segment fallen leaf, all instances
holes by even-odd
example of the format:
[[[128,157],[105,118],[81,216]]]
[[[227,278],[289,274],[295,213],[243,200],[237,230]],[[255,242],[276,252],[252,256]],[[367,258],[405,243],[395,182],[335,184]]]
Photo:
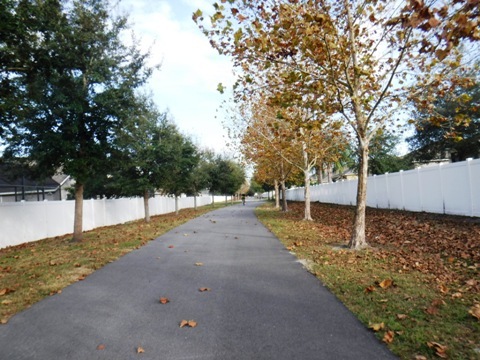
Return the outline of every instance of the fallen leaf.
[[[107,347],[103,344],[99,344],[101,345],[98,345],[96,349],[99,350],[103,350]]]
[[[390,279],[387,279],[383,280],[383,281],[379,283],[379,285],[382,289],[386,289],[392,286],[394,282],[392,282],[394,281]]]
[[[394,335],[395,336],[393,331],[386,331],[382,340],[383,342],[388,343],[392,343],[394,339]]]
[[[175,248],[173,247],[175,246],[172,245],[168,246],[168,248]]]
[[[4,318],[0,319],[0,324],[4,325],[8,323],[8,318]]]
[[[180,323],[180,328],[186,327],[190,327],[193,328],[197,326],[197,322],[193,320],[182,320]]]
[[[373,285],[369,285],[371,286],[366,287],[364,291],[366,293],[370,293],[375,291],[375,286]]]
[[[441,293],[446,294],[449,290],[444,284],[440,284],[442,285],[439,285],[439,289]]]
[[[434,306],[428,306],[430,307],[426,308],[425,312],[429,314],[430,315],[436,315],[438,312],[438,308]]]
[[[452,294],[452,296],[450,296],[454,299],[461,298],[463,297],[463,294],[459,292],[455,292],[457,293]]]
[[[142,347],[138,347],[137,350],[137,354],[144,353],[145,351]]]
[[[427,342],[427,345],[431,348],[432,348],[436,351],[436,355],[442,358],[447,358],[447,356],[446,352],[448,348],[446,348],[448,347],[440,344],[441,343],[433,342]]]
[[[415,355],[414,360],[427,360],[427,358],[425,356],[421,355]]]
[[[159,301],[161,304],[166,304],[170,302],[170,301],[169,299],[165,297],[161,297]]]
[[[477,285],[477,281],[473,279],[469,279],[471,280],[466,281],[466,285],[471,286],[472,286],[472,287]]]
[[[188,321],[186,320],[182,320],[180,323],[179,327],[182,328],[188,325]]]
[[[0,292],[0,296],[2,296],[6,295],[15,291],[15,290],[7,288],[3,288],[5,289],[1,289]]]
[[[3,305],[9,305],[13,302],[10,300],[4,300],[0,303]]]
[[[407,317],[408,319],[408,316],[404,314],[398,314],[396,315],[397,319],[402,320],[406,319]]]
[[[469,314],[470,314],[479,320],[480,320],[480,304],[476,304],[469,309]]]
[[[203,263],[199,262],[195,263],[195,266],[203,266]]]
[[[205,287],[203,287],[199,289],[200,292],[204,292],[209,291],[212,289]]]
[[[385,326],[383,322],[381,323],[369,324],[369,328],[376,332],[377,332],[384,329]]]

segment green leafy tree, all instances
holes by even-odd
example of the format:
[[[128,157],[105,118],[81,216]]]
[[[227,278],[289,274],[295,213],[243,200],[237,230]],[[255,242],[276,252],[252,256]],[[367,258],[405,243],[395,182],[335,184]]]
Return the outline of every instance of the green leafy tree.
[[[208,169],[209,177],[209,190],[212,195],[218,194],[229,195],[234,195],[240,188],[245,181],[245,173],[243,168],[238,164],[232,160],[221,156],[216,156],[214,160],[210,164]]]
[[[447,151],[451,154],[453,160],[463,160],[467,158],[480,156],[480,83],[477,76],[473,85],[466,87],[459,86],[451,92],[440,92],[430,108],[417,107],[413,114],[416,126],[413,135],[407,139],[409,146],[412,151],[411,157],[416,161],[428,161],[448,156]]]
[[[194,183],[193,178],[193,173],[199,162],[199,157],[197,149],[189,139],[177,131],[172,138],[170,142],[166,144],[167,146],[165,153],[169,161],[165,165],[165,169],[167,172],[165,182],[161,185],[161,189],[164,193],[172,195],[175,197],[175,207],[177,215],[178,213],[178,196],[191,192],[198,183]]]
[[[7,115],[2,124],[8,123],[6,138],[7,145],[6,156],[26,158],[42,175],[50,175],[60,169],[69,174],[75,179],[75,202],[74,241],[82,241],[83,191],[88,180],[109,166],[114,150],[112,146],[116,130],[122,127],[125,120],[133,107],[137,106],[135,89],[144,84],[152,70],[144,65],[148,54],[141,53],[135,46],[129,47],[122,42],[121,36],[127,28],[126,17],[112,17],[109,2],[100,0],[58,1],[20,1],[10,0],[5,7],[8,23],[14,34],[1,43],[2,56],[1,81],[9,87],[3,97],[1,105]],[[18,101],[11,101],[12,96],[18,96]],[[19,37],[17,46],[15,35]]]
[[[190,180],[190,187],[187,193],[194,196],[194,209],[197,209],[197,197],[201,192],[203,190],[207,189],[209,185],[209,169],[210,165],[209,160],[213,157],[212,152],[206,150],[198,151],[198,163],[195,167],[191,173]]]

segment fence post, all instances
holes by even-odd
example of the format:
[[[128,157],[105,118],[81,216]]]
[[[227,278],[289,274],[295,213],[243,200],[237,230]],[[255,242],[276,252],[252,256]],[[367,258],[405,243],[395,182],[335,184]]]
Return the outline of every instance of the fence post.
[[[421,177],[420,173],[421,167],[420,167],[416,169],[417,171],[417,176],[418,190],[418,194],[420,202],[420,211],[424,211],[423,205],[422,188]]]
[[[474,209],[473,190],[473,181],[471,171],[471,164],[472,158],[468,158],[466,162],[467,172],[467,179],[468,189],[470,204],[470,212],[469,216],[474,216]]]
[[[403,171],[404,170],[400,170],[399,174],[400,178],[400,183],[401,201],[401,205],[403,210],[405,210],[405,206],[404,191]]]
[[[441,195],[443,210],[443,214],[447,213],[446,212],[445,196],[444,181],[442,172],[443,166],[442,168],[443,163],[439,163],[438,165],[438,169],[440,181],[440,185]]]

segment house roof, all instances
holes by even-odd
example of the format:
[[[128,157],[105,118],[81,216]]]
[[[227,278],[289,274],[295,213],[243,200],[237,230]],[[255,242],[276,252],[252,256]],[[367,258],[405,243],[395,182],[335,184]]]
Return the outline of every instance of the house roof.
[[[45,189],[55,189],[61,184],[53,179],[54,178],[34,179],[27,175],[25,176],[19,176],[13,177],[11,172],[6,165],[0,165],[0,193],[2,188],[12,188],[16,186],[21,187],[21,186],[30,187],[41,187]]]

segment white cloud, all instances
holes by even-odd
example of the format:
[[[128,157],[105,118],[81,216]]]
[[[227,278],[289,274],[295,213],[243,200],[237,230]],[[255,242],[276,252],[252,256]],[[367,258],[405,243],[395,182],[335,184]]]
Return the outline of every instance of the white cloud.
[[[209,10],[212,4],[208,1],[198,0],[175,0],[150,2],[145,0],[128,0],[121,5],[129,14],[135,32],[141,39],[141,46],[146,51],[151,45],[152,63],[162,63],[160,71],[155,73],[150,82],[149,86],[152,90],[156,102],[161,109],[169,108],[177,124],[181,130],[196,137],[201,145],[210,147],[222,152],[224,148],[224,131],[219,119],[215,119],[216,110],[220,105],[223,98],[216,90],[217,84],[221,82],[230,85],[234,82],[230,62],[225,57],[221,57],[210,45],[208,40],[201,32],[191,18],[192,13],[198,8]]]

